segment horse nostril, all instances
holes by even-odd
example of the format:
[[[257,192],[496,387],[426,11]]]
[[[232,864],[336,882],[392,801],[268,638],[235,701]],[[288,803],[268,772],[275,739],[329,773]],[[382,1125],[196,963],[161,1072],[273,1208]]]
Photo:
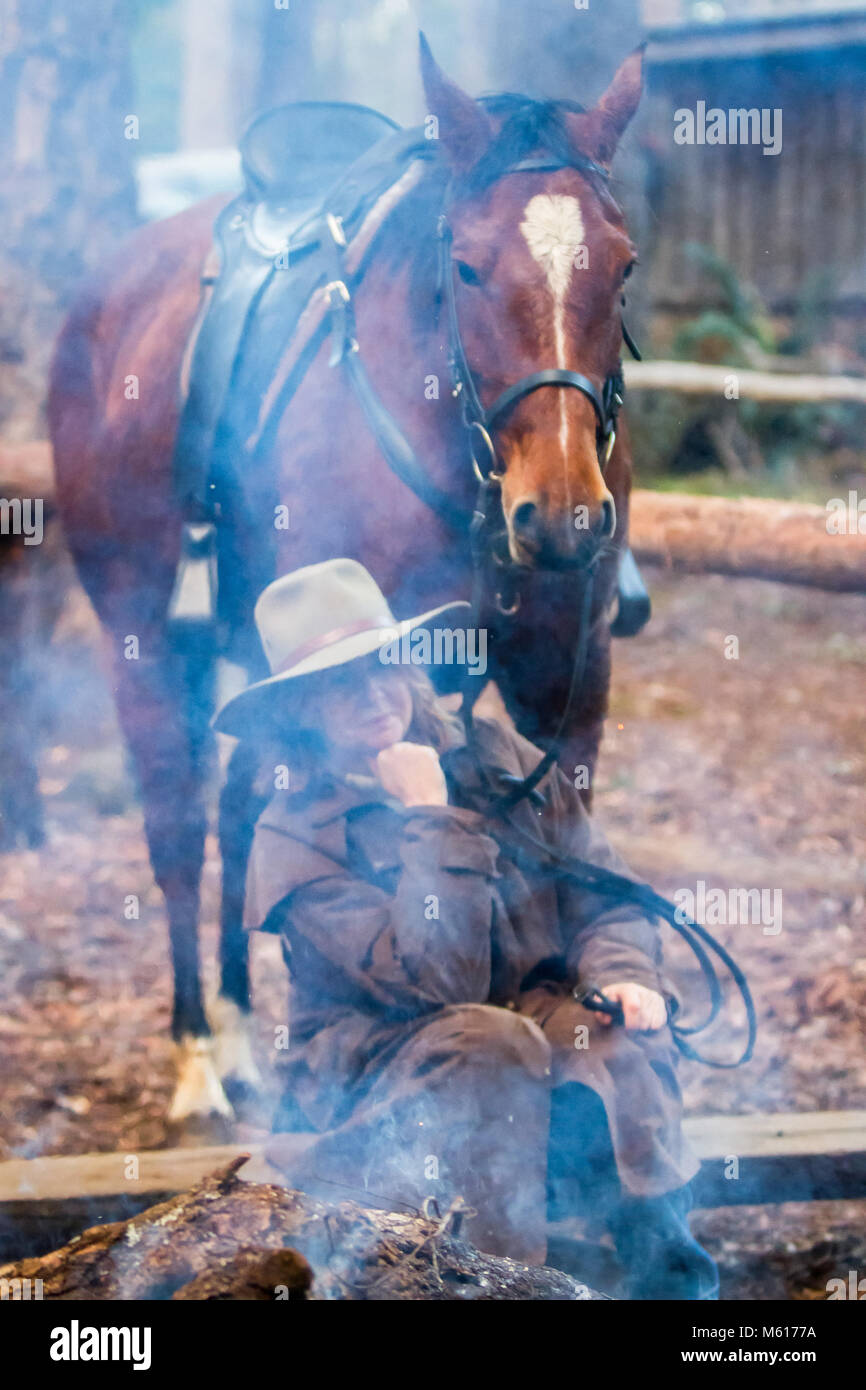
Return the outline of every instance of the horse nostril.
[[[598,531],[601,538],[608,539],[613,536],[616,528],[616,507],[613,497],[609,496],[603,500],[601,507],[601,516]]]
[[[512,526],[514,530],[514,534],[520,541],[533,543],[538,541],[538,508],[534,502],[518,502],[512,513]]]
[[[537,505],[531,501],[525,501],[513,507],[512,522],[515,532],[526,533],[533,531],[535,527],[537,515]]]

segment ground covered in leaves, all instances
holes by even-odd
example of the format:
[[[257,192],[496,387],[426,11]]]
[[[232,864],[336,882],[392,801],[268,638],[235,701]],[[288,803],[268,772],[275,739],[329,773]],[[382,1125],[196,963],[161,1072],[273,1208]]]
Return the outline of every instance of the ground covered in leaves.
[[[596,812],[625,856],[660,890],[755,888],[781,893],[781,924],[722,924],[711,927],[747,970],[761,1017],[755,1060],[739,1071],[715,1072],[684,1062],[682,1080],[690,1113],[866,1108],[866,933],[866,746],[862,733],[866,646],[866,599],[721,577],[678,577],[650,572],[654,621],[638,640],[616,643],[611,715],[597,786]],[[171,1140],[164,1119],[174,1077],[168,1031],[170,992],[166,928],[114,719],[108,685],[79,627],[56,645],[45,668],[46,744],[41,763],[49,833],[46,846],[0,857],[0,1158],[156,1147]],[[854,1204],[821,1204],[820,1209],[767,1208],[713,1213],[697,1217],[720,1256],[726,1239],[764,1243],[765,1251],[806,1238],[842,1253],[846,1229],[866,1225]],[[276,942],[253,942],[256,1039],[263,1067],[274,1077],[275,1028],[285,1014],[286,977]],[[215,838],[209,838],[204,885],[203,952],[207,979],[213,987],[218,874]],[[701,1002],[699,975],[674,938],[667,956],[686,1000]],[[743,1013],[735,1002],[704,1044],[725,1056],[735,1047]],[[767,1255],[764,1280],[727,1281],[732,1296],[773,1297]],[[260,1135],[266,1114],[249,1114],[234,1134],[244,1142]]]

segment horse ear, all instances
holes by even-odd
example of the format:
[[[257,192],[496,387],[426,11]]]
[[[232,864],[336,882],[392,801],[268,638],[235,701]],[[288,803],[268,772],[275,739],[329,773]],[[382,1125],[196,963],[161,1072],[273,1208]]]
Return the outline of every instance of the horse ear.
[[[574,123],[574,134],[579,140],[580,148],[600,164],[609,166],[625,129],[637,110],[643,90],[643,67],[646,44],[644,42],[630,54],[619,67],[611,83],[595,107],[585,115],[569,117],[569,124]]]
[[[446,76],[435,61],[424,33],[419,32],[421,74],[429,113],[436,117],[442,150],[455,172],[466,173],[475,165],[488,146],[492,137],[492,127],[482,108],[466,93]]]

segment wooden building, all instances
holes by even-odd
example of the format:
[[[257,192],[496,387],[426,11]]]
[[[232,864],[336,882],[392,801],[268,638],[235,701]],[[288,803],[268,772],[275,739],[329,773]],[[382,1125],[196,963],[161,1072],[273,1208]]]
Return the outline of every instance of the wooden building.
[[[684,250],[687,242],[704,243],[730,263],[742,280],[754,284],[774,315],[791,316],[805,290],[822,279],[838,341],[861,353],[866,339],[861,317],[866,303],[866,5],[848,0],[643,0],[643,21],[650,38],[649,94],[641,134],[647,162],[650,217],[643,257],[650,303],[661,337],[711,302],[711,286]],[[777,154],[765,154],[761,143],[676,143],[677,112],[706,113],[765,109],[781,127],[781,147]]]

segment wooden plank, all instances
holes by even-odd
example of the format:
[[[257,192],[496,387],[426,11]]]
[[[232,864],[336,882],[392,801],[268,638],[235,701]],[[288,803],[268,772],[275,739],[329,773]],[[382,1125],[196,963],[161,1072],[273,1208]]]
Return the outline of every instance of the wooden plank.
[[[702,1163],[692,1188],[697,1205],[705,1207],[760,1204],[796,1201],[866,1199],[866,1111],[835,1111],[810,1114],[785,1114],[688,1117],[683,1126]]]
[[[120,1152],[10,1160],[0,1163],[0,1202],[58,1201],[66,1199],[183,1191],[240,1153],[252,1153],[253,1159],[243,1170],[244,1178],[262,1182],[267,1166],[261,1155],[262,1144],[193,1147],[139,1152]],[[126,1177],[132,1158],[137,1164],[137,1177]]]
[[[259,1145],[227,1145],[139,1153],[139,1178],[127,1179],[123,1152],[0,1162],[0,1263],[55,1249],[91,1226],[127,1220],[161,1200],[183,1191],[242,1152],[255,1155],[240,1173],[248,1181],[280,1183],[280,1177],[265,1162]],[[693,1184],[695,1205],[705,1207],[836,1199],[866,1199],[866,1111],[687,1117],[683,1128],[702,1162]],[[363,1194],[349,1189],[326,1195],[363,1201]],[[732,1173],[731,1157],[738,1161]]]
[[[784,14],[780,15],[778,0],[728,0],[724,8],[724,23],[748,23],[763,24],[770,21],[789,23],[798,18],[812,16],[825,16],[835,19],[847,11],[858,13],[862,7],[862,0],[786,0]],[[687,27],[696,23],[691,0],[641,0],[641,16],[644,26],[651,30],[658,28]],[[711,32],[717,32],[718,21],[713,19]]]
[[[701,1159],[716,1159],[735,1154],[742,1159],[750,1157],[866,1154],[866,1110],[795,1113],[694,1116],[685,1118],[683,1129]]]
[[[866,43],[866,24],[860,14],[851,14],[835,20],[810,19],[806,17],[797,22],[720,28],[716,26],[686,30],[655,30],[650,36],[647,61],[652,67],[703,62],[719,63],[724,60],[745,59],[766,59],[773,54],[811,53],[823,49],[846,49]]]
[[[260,1143],[146,1151],[137,1155],[138,1179],[126,1178],[128,1155],[122,1152],[10,1160],[0,1163],[0,1204],[56,1201],[183,1191],[240,1153],[251,1153],[254,1159],[242,1169],[242,1176],[249,1181],[274,1181],[277,1175],[266,1164]],[[819,1155],[831,1160],[854,1156],[866,1160],[866,1110],[685,1117],[684,1130],[702,1161],[714,1162],[735,1154],[739,1159],[809,1159]]]

